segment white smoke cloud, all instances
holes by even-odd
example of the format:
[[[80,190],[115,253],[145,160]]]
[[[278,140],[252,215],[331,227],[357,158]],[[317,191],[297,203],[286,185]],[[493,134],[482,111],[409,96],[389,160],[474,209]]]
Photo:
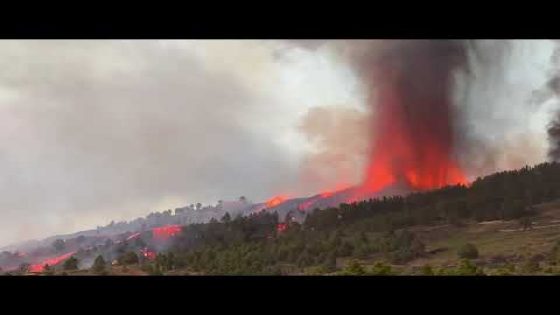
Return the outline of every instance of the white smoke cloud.
[[[307,109],[325,102],[331,103],[349,99],[342,67],[321,57],[319,53],[300,50],[282,42],[262,41],[3,41],[0,45],[0,137],[0,244],[30,238],[94,227],[112,220],[130,219],[150,212],[195,202],[214,203],[220,199],[235,199],[243,194],[254,200],[264,200],[279,191],[294,189],[293,193],[306,193],[306,187],[299,186],[299,163],[307,150],[305,137],[297,132],[297,125]]]
[[[546,128],[553,114],[549,103],[534,101],[548,79],[548,74],[551,68],[551,59],[554,49],[554,42],[542,40],[516,40],[514,41],[480,41],[476,42],[478,55],[471,55],[471,67],[467,88],[464,84],[459,90],[457,103],[464,115],[462,135],[469,143],[465,148],[460,157],[472,176],[489,173],[500,170],[509,169],[540,163],[547,160],[548,144],[546,134]]]

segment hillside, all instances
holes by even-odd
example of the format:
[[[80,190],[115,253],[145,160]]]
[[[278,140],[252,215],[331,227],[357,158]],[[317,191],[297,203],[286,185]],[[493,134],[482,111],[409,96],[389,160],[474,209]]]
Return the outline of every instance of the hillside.
[[[468,243],[475,245],[479,252],[479,257],[472,260],[476,265],[484,269],[486,274],[499,274],[505,272],[504,268],[514,267],[511,273],[560,274],[560,268],[556,266],[556,262],[549,259],[554,248],[560,240],[560,200],[535,206],[536,213],[530,217],[531,226],[525,226],[521,220],[498,220],[466,223],[460,226],[447,224],[431,226],[415,226],[407,229],[417,236],[426,246],[426,255],[414,259],[402,265],[393,265],[394,269],[403,273],[409,274],[422,273],[421,268],[427,265],[440,269],[451,269],[460,266],[461,260],[456,254],[462,245]],[[531,261],[538,261],[540,270],[526,270]],[[366,265],[372,265],[376,259],[367,259],[362,261]]]
[[[460,185],[401,196],[384,197],[322,209],[308,210],[304,218],[298,217],[302,212],[292,208],[282,219],[277,211],[255,211],[246,216],[232,216],[227,213],[218,220],[184,225],[170,225],[134,233],[124,233],[114,242],[107,242],[84,248],[83,241],[74,243],[75,257],[81,262],[79,274],[95,274],[101,272],[111,274],[234,274],[247,275],[270,274],[279,275],[318,274],[558,274],[560,259],[560,163],[545,163],[532,167],[493,174],[476,180],[467,187]],[[98,271],[89,270],[95,257],[103,261]],[[53,273],[60,274],[63,269],[58,264]],[[286,202],[283,207],[289,210],[290,203]]]
[[[471,262],[483,269],[485,274],[494,275],[507,274],[509,268],[514,268],[508,273],[515,274],[560,274],[560,266],[552,265],[547,260],[554,247],[560,239],[560,200],[536,206],[537,212],[531,219],[532,227],[524,229],[518,220],[501,220],[465,223],[462,227],[446,224],[431,226],[420,225],[409,228],[425,245],[426,254],[403,264],[394,264],[381,255],[375,255],[357,260],[366,271],[375,269],[376,263],[380,262],[391,267],[392,272],[396,274],[423,274],[426,266],[430,266],[435,273],[449,271],[460,267],[461,261],[457,254],[458,249],[465,243],[475,244],[479,252],[479,257]],[[113,266],[106,275],[149,275],[150,271],[142,270],[141,265],[130,265],[126,266]],[[168,275],[195,275],[200,274],[188,268],[176,268],[162,273]],[[69,275],[95,275],[96,273],[86,270],[65,272]],[[338,261],[341,270],[356,257],[346,257]],[[295,274],[322,274],[320,269],[309,268],[305,271],[293,273]],[[539,262],[539,270],[526,270],[532,258]],[[55,274],[63,274],[63,270]],[[327,272],[323,274],[332,274]]]

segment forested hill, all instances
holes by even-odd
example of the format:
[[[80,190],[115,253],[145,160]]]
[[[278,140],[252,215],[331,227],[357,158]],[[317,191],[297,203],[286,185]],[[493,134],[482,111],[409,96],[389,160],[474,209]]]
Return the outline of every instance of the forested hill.
[[[532,167],[526,167],[519,170],[507,171],[497,173],[477,179],[468,187],[462,186],[452,186],[428,192],[413,193],[404,197],[400,196],[365,201],[350,205],[344,204],[339,207],[316,212],[306,218],[305,226],[310,228],[323,229],[363,222],[375,218],[375,225],[383,225],[389,228],[397,228],[419,224],[454,223],[468,219],[479,221],[514,219],[531,213],[531,205],[554,200],[560,197],[560,163],[545,163]]]
[[[461,186],[448,187],[428,192],[414,193],[404,196],[376,199],[350,204],[343,204],[338,207],[312,211],[301,225],[288,219],[286,225],[280,224],[277,215],[266,213],[232,219],[227,215],[219,222],[186,226],[170,250],[178,267],[187,267],[193,271],[212,274],[272,274],[297,273],[314,268],[323,273],[336,272],[340,266],[337,262],[345,258],[367,259],[373,257],[379,257],[390,263],[404,263],[427,255],[425,245],[408,229],[417,226],[451,225],[455,226],[475,222],[520,219],[534,215],[536,210],[533,206],[560,198],[560,163],[545,163],[536,166],[497,173],[475,180],[469,187]]]
[[[44,273],[65,272],[104,274],[216,274],[228,275],[359,274],[533,274],[541,271],[560,275],[560,163],[544,163],[533,167],[497,173],[477,179],[468,186],[453,186],[401,196],[385,197],[323,209],[308,210],[306,218],[302,220],[300,210],[293,209],[280,215],[273,210],[252,211],[247,215],[225,212],[219,220],[214,218],[208,222],[188,223],[172,227],[178,229],[162,242],[156,231],[120,235],[117,242],[108,241],[87,247],[88,241],[76,239],[66,242],[67,252],[74,243],[76,251],[68,261],[72,263],[45,269]]]

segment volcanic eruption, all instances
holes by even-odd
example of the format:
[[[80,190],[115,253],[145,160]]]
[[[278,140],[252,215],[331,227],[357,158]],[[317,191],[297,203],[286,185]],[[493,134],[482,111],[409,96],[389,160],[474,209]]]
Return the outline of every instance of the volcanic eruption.
[[[467,71],[468,60],[467,56],[468,42],[457,40],[396,40],[394,41],[371,41],[344,43],[350,52],[348,56],[352,65],[365,86],[369,114],[368,133],[369,153],[363,170],[361,183],[351,188],[341,186],[308,198],[298,204],[297,209],[303,212],[317,208],[323,208],[337,205],[344,202],[353,202],[380,196],[441,188],[448,185],[468,185],[468,180],[456,156],[458,145],[456,138],[459,133],[458,122],[462,119],[460,111],[454,105],[456,74],[462,70]],[[266,201],[267,208],[278,206],[286,200],[281,195]]]
[[[447,185],[467,183],[466,177],[454,157],[455,114],[452,104],[453,78],[454,71],[466,63],[465,50],[462,42],[452,41],[413,41],[394,45],[367,63],[375,68],[375,74],[368,84],[375,85],[376,97],[370,96],[370,104],[372,111],[372,146],[362,184],[354,197],[358,198],[373,194],[393,185],[398,185],[413,190],[423,190],[437,188]]]

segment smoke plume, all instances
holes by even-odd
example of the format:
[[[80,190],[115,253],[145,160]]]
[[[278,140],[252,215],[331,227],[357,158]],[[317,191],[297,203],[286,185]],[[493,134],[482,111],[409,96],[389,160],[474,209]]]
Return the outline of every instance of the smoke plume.
[[[550,89],[543,91],[542,85],[555,86],[549,72],[554,63],[554,45],[551,41],[503,40],[464,41],[460,40],[376,40],[366,41],[303,42],[301,46],[315,49],[321,44],[331,48],[342,61],[350,65],[361,80],[365,100],[363,106],[368,110],[370,130],[364,135],[367,139],[369,153],[362,181],[375,189],[395,181],[410,187],[427,187],[456,182],[501,170],[520,167],[545,161],[548,148],[546,132],[551,119]]]
[[[300,196],[323,190],[335,190],[340,183],[364,186],[364,191],[374,191],[396,183],[411,189],[423,189],[461,182],[486,173],[541,162],[548,156],[558,160],[559,122],[552,117],[557,109],[558,65],[551,53],[557,48],[552,41],[375,41],[131,41],[6,41],[1,43],[0,64],[4,70],[0,75],[0,193],[0,243],[89,228],[115,220],[130,219],[154,211],[201,201],[207,203],[247,196],[256,202],[281,193]]]
[[[357,109],[333,106],[325,106],[311,108],[302,119],[300,129],[315,149],[307,154],[302,162],[301,170],[302,184],[308,187],[313,187],[315,192],[336,188],[346,187],[358,183],[361,179],[361,174],[366,158],[369,146],[367,134],[369,129],[369,117],[364,112]]]
[[[550,148],[548,154],[549,158],[553,161],[560,161],[560,110],[557,110],[555,117],[550,123],[547,130],[550,144]],[[552,63],[554,67],[550,80],[547,83],[546,88],[551,92],[551,96],[556,98],[560,97],[560,42],[557,42],[555,52],[552,57]]]
[[[455,158],[455,120],[459,118],[452,105],[454,86],[453,75],[455,70],[460,69],[466,65],[466,47],[463,42],[453,41],[398,41],[384,46],[382,50],[368,58],[362,60],[364,75],[370,74],[369,84],[376,88],[377,94],[371,96],[369,101],[372,111],[373,122],[371,131],[373,144],[362,188],[369,192],[376,192],[392,184],[401,184],[414,189],[427,189],[440,187],[449,184],[464,183],[466,179]]]

